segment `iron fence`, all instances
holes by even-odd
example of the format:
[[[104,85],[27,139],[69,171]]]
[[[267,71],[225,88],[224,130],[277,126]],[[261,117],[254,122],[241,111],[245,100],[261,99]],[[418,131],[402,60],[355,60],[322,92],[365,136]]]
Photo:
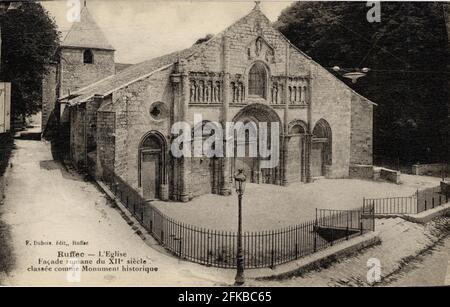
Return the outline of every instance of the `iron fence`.
[[[378,215],[391,214],[417,214],[417,198],[416,194],[411,196],[403,197],[397,197],[375,198],[363,198],[363,205],[365,206],[372,205],[374,208],[374,213]]]
[[[398,197],[374,198],[363,198],[363,206],[373,206],[375,215],[404,214],[416,214],[436,207],[448,202],[450,196],[442,191],[440,186],[437,186],[415,191],[417,192],[410,196]]]
[[[245,268],[256,268],[271,267],[295,260],[361,234],[374,230],[373,206],[366,207],[352,210],[335,210],[317,209],[315,219],[296,225],[273,230],[245,232],[243,234],[243,244],[244,264]],[[166,215],[142,198],[139,193],[112,172],[105,172],[104,181],[110,189],[153,237],[164,247],[179,258],[202,264],[223,268],[236,268],[237,233],[232,231],[213,230],[187,224],[176,220]]]

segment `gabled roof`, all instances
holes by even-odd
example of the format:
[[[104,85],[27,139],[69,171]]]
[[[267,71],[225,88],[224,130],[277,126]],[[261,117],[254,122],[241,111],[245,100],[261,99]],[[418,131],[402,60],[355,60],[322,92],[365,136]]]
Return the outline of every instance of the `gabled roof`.
[[[186,59],[199,52],[215,41],[222,39],[222,36],[226,34],[230,28],[252,16],[253,14],[257,14],[261,17],[265,18],[270,25],[270,20],[261,12],[257,4],[254,9],[248,14],[238,20],[221,32],[215,35],[209,40],[205,42],[186,49],[168,54],[139,63],[133,65],[121,71],[115,75],[110,76],[75,92],[68,96],[60,98],[60,100],[68,99],[70,105],[85,102],[96,95],[105,96],[110,94],[133,83],[151,76],[155,72],[160,71],[169,67],[175,63],[180,59]],[[292,48],[320,67],[323,67],[313,60],[289,41],[281,32],[277,31],[281,38],[285,40]],[[376,104],[365,97],[359,94],[338,78],[333,75],[329,71],[324,69],[351,91],[365,100],[370,103],[376,105]]]
[[[252,14],[256,12],[265,17],[258,9],[253,9],[250,13],[243,17],[209,40],[203,43],[195,45],[186,49],[168,54],[155,58],[135,64],[119,72],[115,75],[110,76],[70,94],[60,98],[60,100],[68,100],[70,106],[87,101],[96,95],[105,96],[114,92],[133,83],[148,77],[156,72],[171,66],[179,60],[188,58],[207,47],[210,42],[221,39],[222,35],[230,28],[237,23],[243,20]]]
[[[114,50],[113,46],[109,44],[104,34],[93,18],[90,14],[86,6],[84,6],[80,13],[80,22],[73,22],[72,26],[64,39],[61,44],[62,47],[89,48],[97,49]]]
[[[171,66],[181,58],[185,58],[195,53],[200,46],[196,45],[190,48],[175,52],[155,58],[133,65],[115,74],[105,78],[99,81],[70,94],[70,96],[61,97],[60,100],[68,99],[70,105],[72,105],[89,100],[91,98],[96,95],[105,96],[110,94],[126,86],[143,79],[146,78],[156,72],[162,70]]]

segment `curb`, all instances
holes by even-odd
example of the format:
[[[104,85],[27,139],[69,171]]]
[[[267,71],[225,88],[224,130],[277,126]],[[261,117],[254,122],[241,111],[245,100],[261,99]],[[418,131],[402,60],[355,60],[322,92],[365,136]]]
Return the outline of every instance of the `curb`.
[[[273,269],[269,268],[250,269],[246,269],[245,274],[247,278],[259,280],[270,279],[280,279],[300,274],[323,267],[325,265],[355,253],[362,249],[378,244],[381,242],[378,232],[371,232],[340,243],[305,257],[278,266]],[[103,182],[95,180],[98,186],[117,206],[119,210],[135,232],[152,248],[168,256],[173,257],[173,255],[169,252],[155,240],[132,214],[128,210],[121,202],[109,189]],[[233,269],[224,269],[204,266],[197,264],[207,269],[208,268],[225,272],[233,271]],[[186,261],[189,263],[196,264],[195,262]]]
[[[429,222],[435,218],[441,216],[450,216],[450,203],[448,203],[425,211],[418,214],[410,214],[404,215],[404,219],[411,222],[423,224]]]
[[[260,269],[258,273],[257,272],[247,271],[246,276],[257,280],[283,279],[303,274],[309,271],[321,268],[340,259],[348,256],[368,247],[382,243],[378,232],[372,232],[349,240],[330,247],[318,252],[302,258],[279,266],[272,270],[270,269]]]

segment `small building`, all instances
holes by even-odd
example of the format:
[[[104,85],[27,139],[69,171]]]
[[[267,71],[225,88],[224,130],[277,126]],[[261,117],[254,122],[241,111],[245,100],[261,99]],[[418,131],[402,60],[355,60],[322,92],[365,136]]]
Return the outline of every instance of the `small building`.
[[[52,89],[56,88],[57,95],[49,99],[45,108],[57,114],[60,137],[66,140],[68,156],[76,167],[100,178],[112,171],[133,188],[137,190],[148,200],[154,199],[187,201],[192,198],[207,193],[230,195],[234,172],[242,167],[251,183],[286,185],[293,182],[310,182],[316,177],[335,178],[347,178],[352,165],[372,165],[372,129],[373,103],[358,94],[290,43],[271,23],[257,5],[250,13],[207,41],[186,49],[136,64],[119,71],[115,70],[114,51],[100,31],[82,31],[83,27],[93,28],[95,23],[84,7],[80,24],[75,24],[61,46],[54,80],[45,83]],[[262,155],[241,157],[225,156],[174,157],[170,149],[175,136],[170,130],[175,122],[187,122],[195,131],[194,118],[196,114],[201,114],[203,127],[207,122],[224,127],[229,122],[278,123],[280,145],[278,151],[280,162],[272,168],[261,168]],[[251,143],[251,139],[245,139],[246,147]]]

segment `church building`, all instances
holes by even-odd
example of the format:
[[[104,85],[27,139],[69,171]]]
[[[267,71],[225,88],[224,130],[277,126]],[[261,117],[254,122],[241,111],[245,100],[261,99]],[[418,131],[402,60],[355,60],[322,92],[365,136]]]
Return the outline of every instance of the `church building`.
[[[126,67],[114,62],[114,50],[85,7],[81,10],[81,23],[75,23],[60,46],[59,55],[43,83],[43,131],[51,132],[50,126],[58,128],[57,136],[65,145],[66,156],[79,170],[99,179],[113,172],[148,201],[157,199],[164,200],[188,201],[194,197],[209,193],[229,195],[237,169],[244,169],[248,182],[286,186],[294,182],[308,183],[317,178],[349,178],[352,169],[372,165],[372,120],[374,103],[361,96],[293,45],[275,28],[257,5],[250,13],[207,41],[196,44],[189,48]],[[174,157],[170,149],[175,137],[170,131],[175,122],[188,122],[195,131],[194,118],[195,114],[201,114],[203,121],[200,126],[210,123],[224,127],[227,122],[279,123],[279,163],[273,168],[261,168],[261,157],[215,157]],[[223,143],[230,141],[224,136]]]

